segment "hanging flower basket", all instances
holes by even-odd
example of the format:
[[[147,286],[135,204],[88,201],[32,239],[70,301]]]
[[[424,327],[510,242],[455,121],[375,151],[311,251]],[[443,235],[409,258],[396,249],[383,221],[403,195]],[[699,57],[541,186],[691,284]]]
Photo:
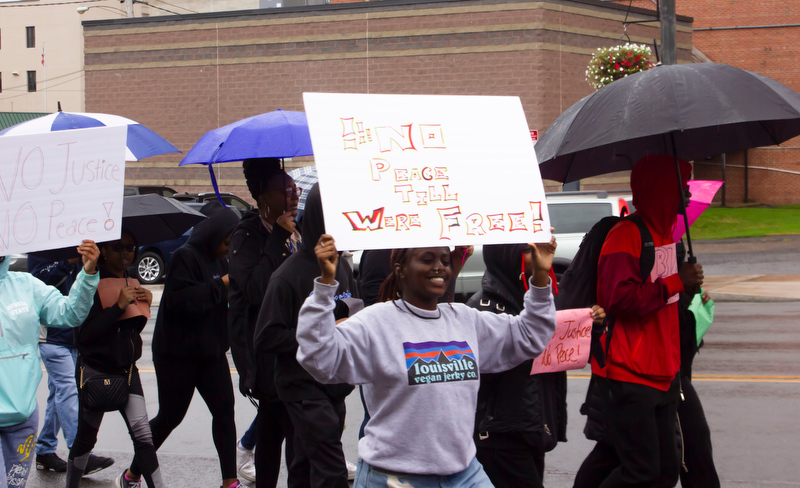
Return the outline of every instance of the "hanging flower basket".
[[[596,90],[616,80],[637,72],[647,70],[655,66],[650,60],[651,52],[649,46],[626,43],[625,45],[606,48],[598,48],[591,60],[586,71],[586,79]]]

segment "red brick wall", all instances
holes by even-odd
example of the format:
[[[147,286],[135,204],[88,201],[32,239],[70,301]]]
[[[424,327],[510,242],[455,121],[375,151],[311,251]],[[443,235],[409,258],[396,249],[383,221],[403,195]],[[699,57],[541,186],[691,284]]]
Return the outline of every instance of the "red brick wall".
[[[762,74],[783,83],[796,91],[800,91],[800,26],[747,29],[698,30],[694,32],[693,42],[695,47],[714,62],[727,64]],[[738,0],[676,0],[677,14],[693,17],[695,29],[743,26],[758,26],[800,24],[800,1],[772,0],[743,1]],[[767,168],[749,170],[747,200],[769,204],[789,204],[800,203],[800,173],[800,159],[800,137],[781,144],[782,149],[772,148],[753,149],[748,152],[748,166]],[[742,203],[745,198],[744,169],[731,166],[726,172],[726,198],[728,204]],[[695,176],[702,179],[721,179],[721,167],[701,162],[695,166]],[[743,165],[744,153],[728,154],[727,161],[729,165]],[[632,5],[651,9],[654,5],[648,0],[634,0]],[[627,5],[629,0],[621,1],[615,3]],[[720,164],[721,158],[716,158],[713,163]]]
[[[466,1],[385,6],[380,2],[286,13],[272,8],[251,16],[192,17],[166,21],[145,19],[85,23],[86,110],[121,114],[149,126],[185,152],[207,131],[248,116],[279,109],[302,110],[302,92],[336,92],[483,95],[509,95],[521,97],[530,128],[543,132],[558,115],[593,89],[585,80],[585,70],[594,48],[618,44],[625,11],[604,2],[553,0],[533,3],[516,0],[470,0]],[[180,190],[210,190],[206,167],[176,167],[181,155],[167,155],[129,164],[126,173],[127,184],[166,184]],[[217,167],[222,190],[248,196],[237,163]],[[639,25],[628,28],[629,35],[646,40],[659,36],[657,26]],[[690,45],[692,35],[682,32],[679,42]],[[678,56],[687,61],[691,53],[684,49]],[[295,166],[308,164],[308,159],[290,163]]]

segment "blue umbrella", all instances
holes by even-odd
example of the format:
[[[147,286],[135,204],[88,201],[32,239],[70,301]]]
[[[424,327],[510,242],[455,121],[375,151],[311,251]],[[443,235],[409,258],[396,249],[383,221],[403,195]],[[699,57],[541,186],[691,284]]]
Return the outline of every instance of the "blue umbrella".
[[[252,158],[282,158],[313,155],[306,115],[300,112],[278,110],[243,119],[206,133],[184,157],[179,166],[190,164],[208,164],[213,189],[220,199],[218,187],[212,166],[213,163],[236,161]]]
[[[206,133],[190,150],[179,165],[196,164],[210,164],[223,162],[238,161],[250,158],[283,158],[313,155],[309,131],[305,113],[289,111],[278,110],[243,119]]]
[[[115,115],[96,113],[73,113],[61,111],[24,122],[0,131],[0,136],[40,134],[57,131],[108,126],[127,126],[126,161],[135,161],[145,158],[162,154],[180,151],[166,140],[150,129],[130,119]]]

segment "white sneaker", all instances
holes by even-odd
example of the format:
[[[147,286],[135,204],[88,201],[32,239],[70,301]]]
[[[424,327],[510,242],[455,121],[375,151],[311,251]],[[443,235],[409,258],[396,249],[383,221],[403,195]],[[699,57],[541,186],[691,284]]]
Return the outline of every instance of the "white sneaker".
[[[248,481],[252,482],[256,481],[256,471],[254,463],[254,451],[244,449],[238,441],[237,444],[237,469],[238,475]]]
[[[355,479],[355,477],[357,469],[357,465],[353,463],[348,460],[346,460],[347,476],[348,480],[351,481]]]

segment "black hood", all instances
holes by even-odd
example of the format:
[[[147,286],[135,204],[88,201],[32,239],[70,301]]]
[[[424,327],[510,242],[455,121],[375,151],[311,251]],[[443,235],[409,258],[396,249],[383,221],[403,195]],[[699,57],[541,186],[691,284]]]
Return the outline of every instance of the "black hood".
[[[316,260],[314,249],[320,238],[325,232],[325,228],[319,186],[318,182],[310,190],[307,197],[305,205],[305,209],[301,225],[303,238],[300,253],[309,254]]]
[[[215,251],[228,234],[232,233],[240,219],[238,212],[232,208],[226,208],[216,201],[207,203],[201,208],[201,212],[209,217],[201,222],[194,227],[191,235],[188,240],[188,243],[209,256],[213,256]]]
[[[523,254],[528,244],[501,244],[499,245],[484,245],[482,253],[486,269],[482,282],[482,288],[484,295],[491,295],[502,299],[509,305],[513,305],[521,311],[526,290],[523,281],[519,278],[522,271]]]

